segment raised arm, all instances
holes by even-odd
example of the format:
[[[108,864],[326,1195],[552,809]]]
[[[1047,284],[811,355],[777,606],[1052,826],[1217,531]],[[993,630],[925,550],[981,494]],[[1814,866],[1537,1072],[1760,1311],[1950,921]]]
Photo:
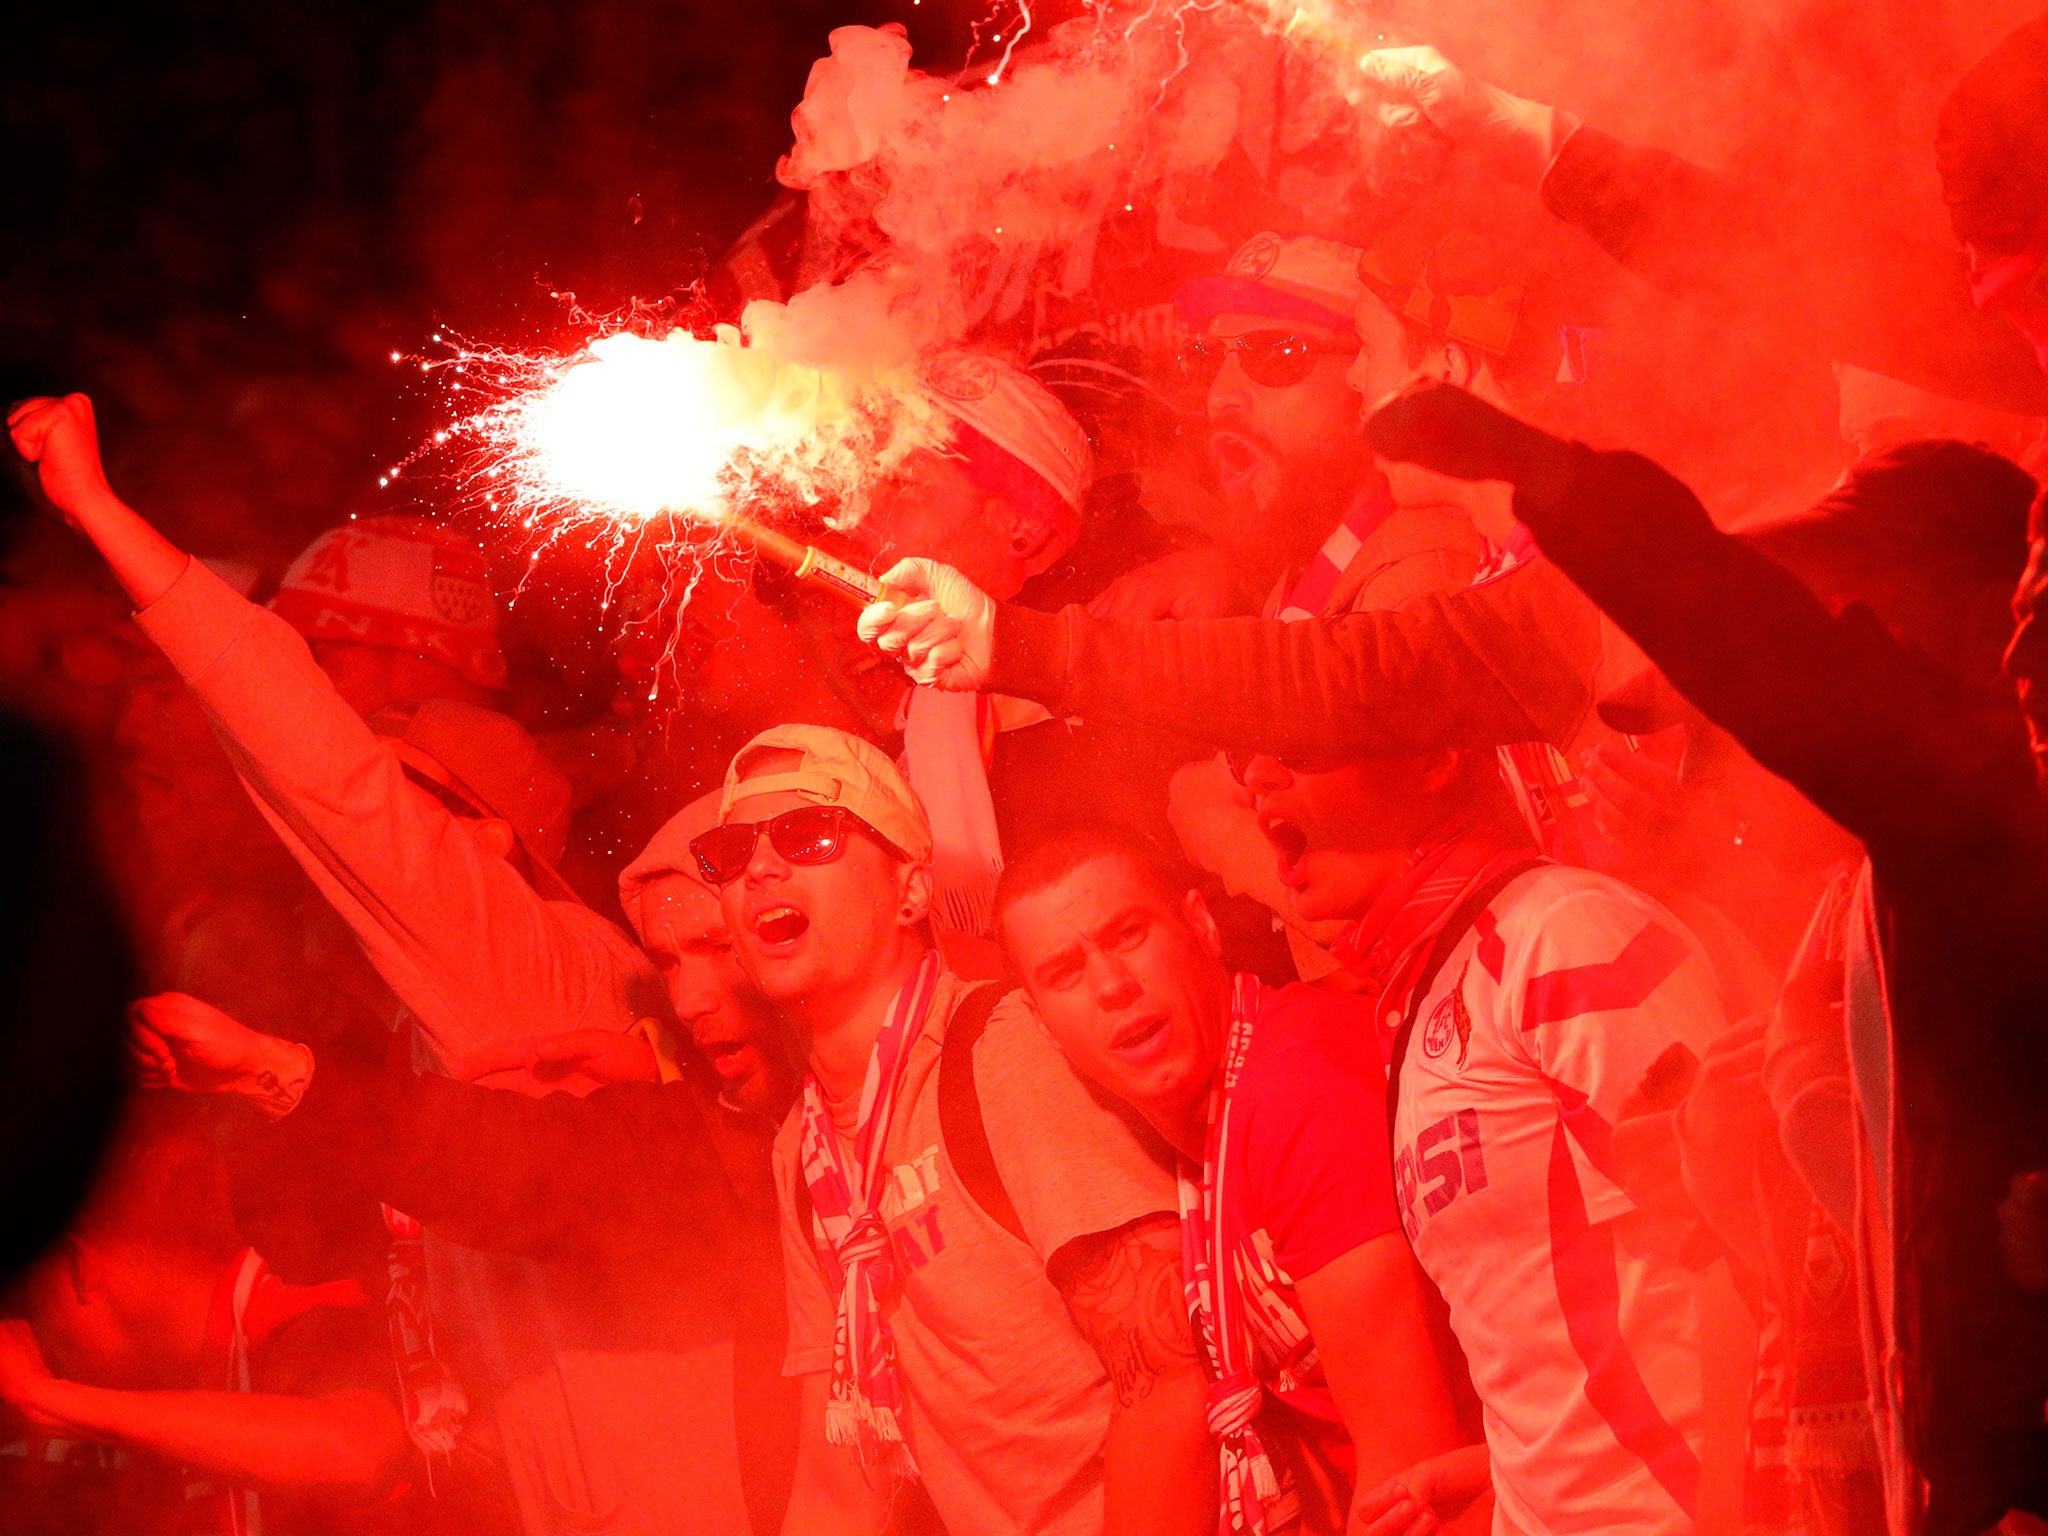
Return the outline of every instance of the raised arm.
[[[1454,386],[1427,382],[1399,393],[1376,413],[1368,429],[1379,452],[1467,478],[1515,482],[1517,511],[1552,561],[1627,633],[1690,701],[1874,851],[1998,841],[2001,828],[2038,827],[2041,812],[2018,710],[1951,679],[1936,663],[1893,637],[1868,610],[1853,606],[1836,616],[1793,576],[1742,539],[1721,533],[1686,486],[1634,453],[1599,453],[1528,426]]]
[[[1379,116],[1399,154],[1452,147],[1538,195],[1553,215],[1582,229],[1615,260],[1669,295],[1750,328],[1803,343],[1818,359],[1846,362],[1941,394],[2024,415],[2048,412],[2048,379],[2017,329],[1975,307],[1965,260],[1955,251],[1870,219],[1843,219],[1840,201],[1799,187],[1767,187],[1709,170],[1661,149],[1629,143],[1585,125],[1550,106],[1518,98],[1473,78],[1432,48],[1376,49],[1362,60],[1362,73],[1381,98]]]
[[[1056,1254],[1047,1269],[1079,1331],[1095,1349],[1110,1377],[1114,1396],[1104,1452],[1105,1532],[1110,1536],[1205,1536],[1216,1528],[1216,1454],[1206,1426],[1207,1386],[1190,1326],[1181,1275],[1179,1221],[1164,1215],[1145,1218],[1118,1230],[1072,1240]]]
[[[381,1197],[453,1241],[477,1248],[551,1259],[685,1248],[730,1252],[743,1220],[736,1186],[748,1179],[745,1147],[726,1145],[688,1084],[620,1083],[580,1096],[559,1092],[540,1097],[432,1076],[366,1071],[338,1058],[316,1062],[311,1048],[254,1031],[201,1001],[182,994],[164,994],[136,1005],[133,1038],[140,1079],[147,1086],[230,1093],[250,1099],[272,1117],[311,1113],[347,1132],[350,1155],[369,1171]]]
[[[41,397],[20,401],[10,409],[8,421],[14,446],[24,459],[37,465],[43,492],[68,522],[97,547],[126,594],[138,609],[156,602],[183,573],[190,558],[115,495],[103,472],[92,405],[84,394],[72,394],[59,398]]]
[[[1830,199],[1774,195],[1677,158],[1583,127],[1564,144],[1542,185],[1542,200],[1555,215],[1582,228],[1614,258],[1672,296],[1757,328],[1802,339],[1816,357],[1849,363],[1944,395],[2027,416],[2048,411],[2048,382],[2019,331],[1974,307],[1966,264],[1958,253],[1875,222],[1845,224]]]
[[[403,769],[334,687],[296,631],[269,611],[246,601],[115,497],[102,471],[89,401],[75,396],[24,402],[11,415],[15,444],[36,465],[51,502],[99,549],[139,610],[137,620],[193,689],[263,814],[362,943],[373,964],[411,1011],[440,1062],[504,1041],[589,1026],[614,1027],[655,1006],[653,976],[623,936],[586,911],[544,900],[506,858],[481,844],[468,824],[406,781]],[[644,986],[647,998],[620,995]]]

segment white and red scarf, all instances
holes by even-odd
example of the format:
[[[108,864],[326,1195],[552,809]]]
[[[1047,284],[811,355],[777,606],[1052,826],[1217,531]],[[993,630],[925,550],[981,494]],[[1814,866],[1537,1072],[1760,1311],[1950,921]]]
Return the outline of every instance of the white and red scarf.
[[[854,1134],[851,1168],[815,1074],[806,1075],[801,1104],[801,1168],[811,1201],[814,1242],[828,1277],[838,1290],[833,1359],[825,1426],[829,1442],[854,1447],[864,1465],[884,1460],[893,1470],[916,1475],[905,1440],[893,1340],[884,1311],[898,1278],[890,1239],[878,1206],[886,1181],[885,1144],[911,1049],[922,1033],[942,970],[938,954],[930,951],[892,1003],[868,1062]]]
[[[1297,622],[1323,615],[1346,569],[1373,533],[1397,510],[1388,480],[1374,469],[1336,528],[1331,532],[1293,586],[1276,615],[1281,622]]]
[[[1238,1173],[1227,1157],[1233,1088],[1248,1055],[1261,1006],[1263,987],[1255,976],[1239,973],[1233,980],[1231,1024],[1222,1060],[1211,1086],[1203,1164],[1198,1170],[1183,1160],[1177,1173],[1187,1307],[1211,1369],[1206,1422],[1219,1444],[1222,1498],[1218,1529],[1222,1536],[1264,1536],[1269,1528],[1268,1512],[1282,1493],[1277,1474],[1254,1426],[1265,1393],[1254,1365],[1255,1350],[1234,1255],[1244,1238],[1242,1207],[1231,1186]]]
[[[386,1319],[408,1435],[425,1459],[431,1480],[434,1458],[449,1459],[456,1450],[469,1409],[466,1394],[458,1377],[440,1352],[431,1308],[424,1231],[415,1219],[385,1203],[381,1208],[388,1238]]]

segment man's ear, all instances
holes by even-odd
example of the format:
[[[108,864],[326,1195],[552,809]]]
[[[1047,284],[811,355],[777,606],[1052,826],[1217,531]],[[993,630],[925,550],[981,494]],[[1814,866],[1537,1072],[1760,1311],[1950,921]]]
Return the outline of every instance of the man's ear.
[[[905,865],[900,883],[898,926],[913,927],[923,923],[928,918],[933,894],[933,879],[930,863]]]
[[[1204,950],[1212,959],[1221,960],[1222,950],[1220,931],[1199,890],[1190,889],[1182,899],[1182,915]]]
[[[88,1253],[87,1246],[75,1237],[69,1235],[60,1241],[52,1256],[60,1255],[75,1303],[81,1308],[105,1301],[109,1293],[102,1284],[96,1259]]]
[[[1415,377],[1442,381],[1470,389],[1475,372],[1471,355],[1465,347],[1454,341],[1433,339],[1425,346],[1414,370]]]

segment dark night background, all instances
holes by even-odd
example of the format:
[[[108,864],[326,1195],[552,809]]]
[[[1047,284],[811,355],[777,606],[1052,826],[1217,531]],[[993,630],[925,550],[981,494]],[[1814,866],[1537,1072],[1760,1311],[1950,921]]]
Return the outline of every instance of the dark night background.
[[[278,6],[229,0],[151,9],[45,6],[17,25],[1,83],[11,211],[0,250],[0,375],[10,396],[72,387],[96,395],[116,486],[198,549],[277,571],[306,539],[371,493],[378,465],[412,445],[426,405],[395,386],[389,353],[422,347],[436,323],[513,345],[544,338],[564,320],[563,291],[596,312],[682,288],[774,195],[773,164],[788,143],[788,115],[831,26],[904,19],[925,57],[959,57],[968,24],[960,8],[821,0],[714,6],[695,0],[610,0],[514,7],[455,0]],[[17,535],[10,574],[31,581],[68,556],[62,540]]]

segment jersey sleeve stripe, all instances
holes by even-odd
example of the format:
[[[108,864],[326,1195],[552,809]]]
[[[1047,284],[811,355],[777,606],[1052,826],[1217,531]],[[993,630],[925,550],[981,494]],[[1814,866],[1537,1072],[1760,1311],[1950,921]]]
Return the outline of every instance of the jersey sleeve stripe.
[[[1593,1106],[1588,1095],[1582,1090],[1540,1072],[1541,1079],[1558,1101],[1561,1123],[1593,1168],[1618,1186],[1621,1182],[1618,1165],[1613,1150],[1614,1128]]]
[[[1586,1014],[1641,1006],[1679,967],[1692,951],[1683,937],[1653,922],[1644,928],[1613,961],[1560,969],[1535,976],[1527,984],[1520,1027],[1523,1031]]]
[[[1549,1164],[1550,1232],[1555,1283],[1571,1344],[1587,1372],[1586,1397],[1624,1449],[1641,1460],[1689,1520],[1695,1519],[1700,1473],[1698,1458],[1681,1434],[1664,1417],[1632,1358],[1621,1329],[1619,1285],[1611,1225],[1590,1222],[1562,1123],[1554,1133]]]

